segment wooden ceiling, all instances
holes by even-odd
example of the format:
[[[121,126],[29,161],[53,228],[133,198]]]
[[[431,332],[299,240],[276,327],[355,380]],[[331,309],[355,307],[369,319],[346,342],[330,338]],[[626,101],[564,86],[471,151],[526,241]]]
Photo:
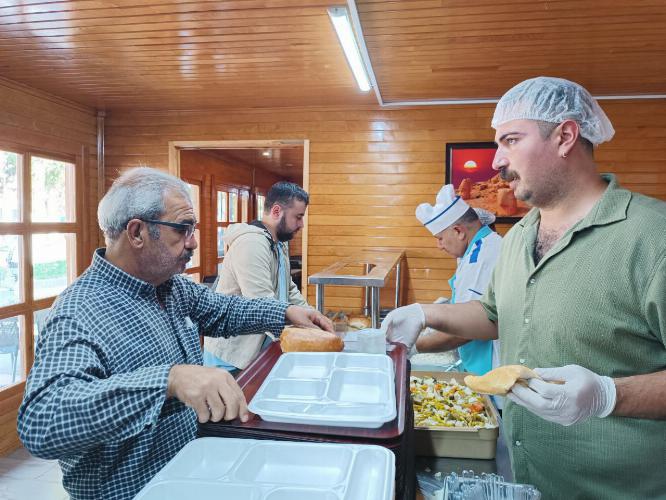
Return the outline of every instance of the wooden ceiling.
[[[254,107],[322,104],[374,103],[374,95],[358,91],[325,9],[337,1],[279,0],[196,0],[86,0],[52,1],[21,0],[0,3],[0,75],[90,106],[105,109],[195,109],[215,107]]]
[[[367,47],[384,102],[424,99],[497,98],[518,82],[539,75],[564,77],[580,83],[596,95],[641,94],[666,94],[666,0],[510,0],[505,2],[494,0],[410,0],[404,1],[358,0],[357,5]]]
[[[219,158],[231,164],[242,164],[271,172],[281,177],[286,178],[298,183],[302,183],[304,150],[302,146],[293,146],[295,147],[266,148],[225,149],[201,150],[206,153]]]
[[[344,104],[348,105],[375,104],[375,95],[358,91],[325,9],[344,0],[268,0],[67,0],[63,1],[17,0],[0,3],[0,72],[2,76],[98,109],[192,109]],[[666,94],[666,2],[662,0],[478,0],[357,0],[357,7],[372,63],[384,101],[498,97],[517,81],[541,74],[560,76],[581,82],[595,94]]]

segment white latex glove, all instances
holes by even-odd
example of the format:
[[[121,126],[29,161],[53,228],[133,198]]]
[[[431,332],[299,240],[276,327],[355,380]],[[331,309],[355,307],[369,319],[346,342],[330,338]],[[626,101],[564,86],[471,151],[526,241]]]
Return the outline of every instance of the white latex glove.
[[[605,376],[600,376],[589,370],[579,365],[568,365],[563,367],[551,368],[536,368],[535,370],[544,380],[530,379],[528,383],[529,388],[518,384],[514,385],[508,396],[510,400],[524,407],[530,411],[546,420],[567,426],[583,421],[591,417],[607,417],[613,410],[616,403],[616,388],[612,378]],[[547,383],[543,380],[564,381],[564,384]]]
[[[425,327],[425,314],[420,304],[417,303],[395,309],[388,314],[382,322],[381,329],[384,333],[389,341],[403,343],[409,350],[414,345],[420,333]]]

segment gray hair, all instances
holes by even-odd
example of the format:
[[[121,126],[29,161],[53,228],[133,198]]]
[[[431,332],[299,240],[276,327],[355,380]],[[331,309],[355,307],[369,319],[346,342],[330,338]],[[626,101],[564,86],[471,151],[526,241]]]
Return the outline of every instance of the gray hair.
[[[113,182],[112,186],[99,203],[98,210],[98,219],[99,225],[107,240],[115,241],[126,228],[128,222],[132,219],[158,219],[165,213],[165,193],[172,192],[191,201],[191,197],[189,187],[184,181],[157,169],[146,167],[138,167],[125,172]],[[150,235],[154,238],[159,238],[159,229],[149,226]]]

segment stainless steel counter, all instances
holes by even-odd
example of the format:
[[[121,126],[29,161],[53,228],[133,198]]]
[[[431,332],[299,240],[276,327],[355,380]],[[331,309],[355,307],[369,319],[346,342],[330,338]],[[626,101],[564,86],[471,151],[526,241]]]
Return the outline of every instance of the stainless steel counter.
[[[379,328],[380,306],[379,289],[387,285],[387,280],[392,270],[396,271],[395,307],[399,307],[401,303],[402,275],[402,262],[405,255],[405,251],[362,250],[361,252],[345,258],[312,275],[308,279],[308,283],[316,285],[316,308],[324,314],[324,285],[365,287],[365,301],[364,314],[370,314],[373,328]],[[359,273],[351,273],[352,269]]]

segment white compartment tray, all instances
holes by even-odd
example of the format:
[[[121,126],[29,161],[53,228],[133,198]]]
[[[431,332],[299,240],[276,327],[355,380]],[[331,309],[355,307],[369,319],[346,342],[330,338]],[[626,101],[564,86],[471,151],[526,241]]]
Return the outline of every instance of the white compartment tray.
[[[395,456],[387,449],[379,446],[323,443],[304,443],[277,441],[206,437],[190,442],[140,491],[135,500],[181,500],[185,498],[201,499],[288,500],[389,500],[393,497],[395,469]]]
[[[384,354],[343,353],[286,353],[281,356],[249,404],[249,409],[266,421],[318,425],[370,428],[377,428],[396,418],[395,379],[392,359]]]

